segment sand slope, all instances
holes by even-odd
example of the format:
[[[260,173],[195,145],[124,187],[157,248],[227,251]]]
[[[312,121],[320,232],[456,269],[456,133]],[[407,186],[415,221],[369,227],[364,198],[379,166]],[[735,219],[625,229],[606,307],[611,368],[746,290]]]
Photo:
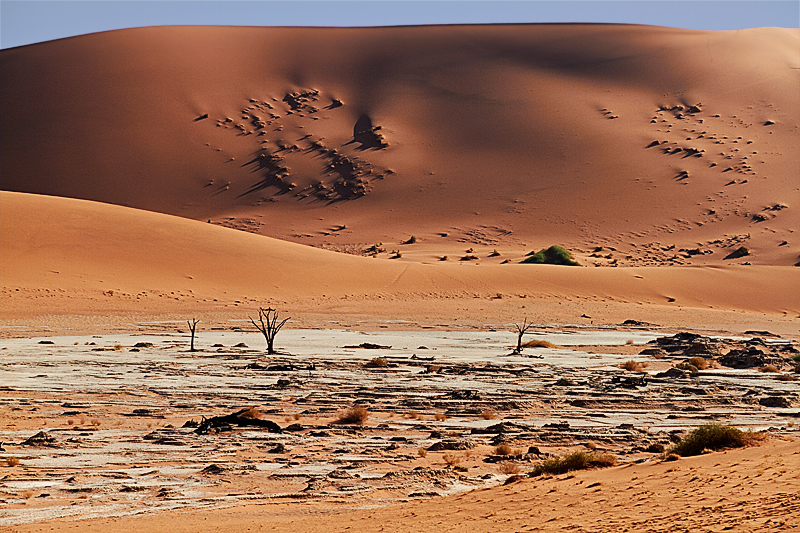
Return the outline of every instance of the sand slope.
[[[338,512],[325,511],[310,505],[302,510],[288,509],[283,505],[241,507],[229,510],[183,513],[166,516],[129,518],[124,520],[124,528],[144,531],[197,531],[206,529],[211,521],[215,531],[230,532],[251,528],[255,531],[357,532],[382,530],[400,532],[433,531],[513,532],[524,531],[551,531],[612,532],[635,531],[667,532],[678,531],[795,531],[800,528],[797,472],[800,462],[797,441],[775,441],[760,447],[716,453],[669,462],[657,462],[566,474],[543,480],[527,480],[501,488],[474,491],[463,495],[376,509]],[[121,527],[116,519],[95,519],[78,522],[83,532],[104,531]],[[55,522],[46,525],[53,531],[73,530],[75,525]],[[19,531],[39,531],[42,523],[31,526],[18,526]]]
[[[800,31],[768,28],[728,32],[705,32],[629,25],[511,25],[346,29],[183,27],[142,28],[89,35],[0,51],[3,189],[97,200],[206,220],[285,239],[359,252],[378,240],[396,245],[413,234],[429,247],[408,250],[403,260],[431,260],[472,246],[518,256],[529,250],[560,242],[599,265],[722,264],[729,251],[745,244],[754,254],[744,260],[755,264],[794,265],[800,251],[797,231],[800,117]],[[680,248],[713,251],[688,257]],[[603,254],[589,258],[595,246],[604,246]]]
[[[521,319],[524,315],[542,322],[592,322],[581,314],[588,313],[600,322],[645,317],[679,326],[696,320],[691,309],[724,314],[713,319],[719,324],[758,320],[751,315],[766,315],[784,324],[771,327],[795,329],[800,301],[795,267],[698,267],[584,268],[543,265],[502,265],[451,263],[421,264],[340,254],[177,217],[94,202],[3,191],[0,195],[0,279],[2,283],[2,318],[21,319],[44,315],[153,315],[169,313],[252,313],[255,306],[271,304],[306,315],[317,314],[331,319],[350,314],[390,318],[468,319],[480,323]]]

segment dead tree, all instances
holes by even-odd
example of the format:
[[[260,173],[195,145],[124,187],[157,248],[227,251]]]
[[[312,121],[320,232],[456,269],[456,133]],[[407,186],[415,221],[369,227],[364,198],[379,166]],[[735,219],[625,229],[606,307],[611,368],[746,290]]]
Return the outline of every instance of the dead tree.
[[[278,315],[277,310],[270,308],[259,308],[259,312],[258,323],[252,317],[248,317],[253,325],[264,335],[267,343],[267,353],[270,355],[275,354],[274,347],[274,341],[275,337],[280,330],[289,319],[289,318],[284,319],[278,323]]]
[[[522,344],[522,340],[523,336],[534,324],[527,324],[527,319],[525,319],[522,325],[518,324],[514,324],[518,337],[517,346],[513,353],[516,354],[520,354],[523,348]]]
[[[190,320],[192,321],[187,321],[187,323],[191,332],[191,340],[190,351],[193,352],[197,351],[194,346],[196,327],[199,321],[194,318]]]

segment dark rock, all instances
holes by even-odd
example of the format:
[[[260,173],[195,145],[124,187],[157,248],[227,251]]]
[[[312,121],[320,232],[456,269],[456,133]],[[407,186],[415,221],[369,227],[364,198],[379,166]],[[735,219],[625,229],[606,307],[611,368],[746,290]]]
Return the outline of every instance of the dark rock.
[[[733,368],[750,368],[763,366],[771,364],[779,368],[786,362],[782,357],[774,357],[767,354],[754,346],[750,346],[745,349],[735,349],[730,351],[717,360],[721,365]]]
[[[651,443],[645,450],[646,452],[651,453],[663,453],[667,450],[666,449],[664,445],[660,443]]]
[[[685,378],[687,373],[680,369],[673,367],[664,372],[659,373],[654,376],[657,378]]]
[[[783,408],[787,408],[791,407],[791,401],[784,396],[767,396],[758,399],[758,403],[764,407]]]
[[[305,428],[300,424],[296,423],[290,425],[285,428],[284,427],[284,431],[291,432],[296,432],[303,431]]]
[[[711,344],[704,342],[695,342],[688,347],[684,352],[684,355],[689,356],[701,356],[706,355],[715,356],[720,354],[720,350],[717,345]]]
[[[287,449],[285,445],[282,443],[278,443],[275,447],[267,451],[267,453],[276,454],[283,454],[287,453]]]
[[[332,471],[327,474],[327,478],[340,479],[352,479],[356,476],[354,476],[342,468],[337,469]]]
[[[41,431],[36,434],[30,437],[21,443],[22,446],[38,446],[53,447],[57,446],[57,440],[53,436],[46,432]]]
[[[387,346],[370,343],[362,343],[358,345],[349,345],[342,347],[345,349],[390,349],[392,346]]]
[[[447,439],[435,443],[428,448],[428,451],[457,450],[464,450],[473,448],[477,445],[471,439]]]
[[[659,348],[645,348],[638,354],[640,355],[653,356],[662,356],[666,355],[666,353],[663,349]]]
[[[154,345],[152,343],[148,342],[139,342],[134,345],[134,348],[152,348]]]
[[[206,467],[200,471],[200,473],[207,474],[220,474],[226,471],[226,468],[220,466],[216,464],[213,464]]]
[[[451,399],[462,400],[480,400],[481,397],[478,391],[468,390],[455,390],[450,392],[449,396]]]
[[[743,246],[731,252],[723,258],[724,260],[741,258],[742,257],[749,256],[751,253],[749,249]]]
[[[557,382],[552,385],[557,386],[569,386],[569,387],[578,385],[579,384],[572,380],[571,379],[562,377],[562,378],[557,381]]]

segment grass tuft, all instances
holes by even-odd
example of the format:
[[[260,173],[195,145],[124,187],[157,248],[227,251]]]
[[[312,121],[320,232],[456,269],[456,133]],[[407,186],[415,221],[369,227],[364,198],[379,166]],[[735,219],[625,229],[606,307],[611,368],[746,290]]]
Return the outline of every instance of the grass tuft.
[[[577,470],[581,470],[597,468],[609,467],[616,464],[616,457],[610,454],[588,453],[581,451],[577,451],[568,454],[562,457],[555,457],[547,459],[541,463],[535,465],[530,474],[533,477],[545,474],[551,474],[555,475]]]
[[[368,418],[369,414],[367,409],[362,406],[355,406],[350,408],[339,416],[340,417],[333,422],[335,424],[358,425],[363,425]]]
[[[513,450],[512,449],[509,445],[505,444],[500,444],[495,447],[495,455],[505,456],[510,455],[511,455]]]
[[[699,372],[699,369],[690,363],[685,362],[675,365],[675,368],[677,368],[681,370],[687,371],[694,374]]]
[[[384,368],[388,366],[388,364],[382,357],[376,357],[371,359],[364,364],[364,367],[369,368]]]
[[[726,449],[738,448],[756,445],[766,440],[766,435],[750,431],[744,432],[733,426],[727,426],[715,423],[710,423],[699,427],[681,439],[668,453],[683,456],[690,456],[699,455],[708,450],[716,451]]]
[[[20,463],[20,459],[17,457],[7,457],[5,460],[7,466],[12,467],[18,466]]]
[[[541,340],[531,340],[526,342],[522,343],[522,348],[556,348],[557,346],[547,341]]]
[[[629,360],[619,366],[622,369],[629,371],[641,371],[647,366],[647,362],[638,362],[633,360]]]
[[[496,418],[497,417],[497,413],[495,410],[491,409],[485,409],[480,415],[482,419],[487,420],[492,420]]]
[[[505,462],[501,463],[498,469],[500,473],[508,475],[515,475],[520,474],[521,470],[518,464],[514,462],[508,461],[510,462]]]
[[[693,357],[688,360],[689,364],[695,367],[699,370],[705,370],[709,368],[709,362],[705,359],[701,357]]]

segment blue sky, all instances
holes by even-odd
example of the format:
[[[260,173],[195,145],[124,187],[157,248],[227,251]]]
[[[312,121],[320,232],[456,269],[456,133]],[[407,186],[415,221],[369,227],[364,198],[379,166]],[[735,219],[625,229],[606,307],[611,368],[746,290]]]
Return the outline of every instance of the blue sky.
[[[800,2],[796,0],[760,0],[753,1],[707,0],[558,0],[554,1],[516,0],[511,1],[457,0],[430,1],[420,0],[401,1],[385,0],[342,1],[336,0],[309,1],[301,0],[282,1],[264,0],[227,1],[165,0],[83,0],[0,0],[0,47],[5,48],[88,33],[124,28],[158,25],[332,26],[371,26],[468,23],[610,22],[646,24],[709,30],[731,30],[765,26],[800,27]]]

